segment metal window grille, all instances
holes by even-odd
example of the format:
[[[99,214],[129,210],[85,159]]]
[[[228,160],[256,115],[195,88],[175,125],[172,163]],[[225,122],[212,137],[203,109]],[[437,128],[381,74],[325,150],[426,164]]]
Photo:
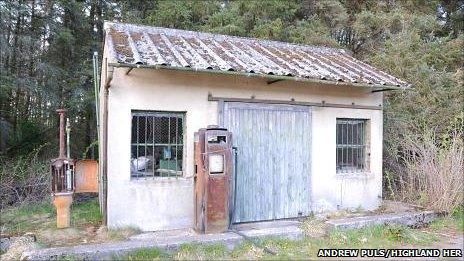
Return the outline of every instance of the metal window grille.
[[[184,120],[185,113],[157,112],[132,112],[131,158],[130,162],[131,168],[131,178],[160,177],[173,177],[182,176]]]
[[[366,166],[366,125],[367,121],[362,119],[337,119],[336,134],[337,141],[336,146],[336,151],[337,173],[346,173],[361,172],[365,170]]]

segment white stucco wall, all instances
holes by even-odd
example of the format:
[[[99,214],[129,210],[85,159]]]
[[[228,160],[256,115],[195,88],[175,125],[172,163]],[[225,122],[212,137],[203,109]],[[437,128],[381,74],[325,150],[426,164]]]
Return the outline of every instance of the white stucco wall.
[[[377,106],[382,103],[382,93],[372,93],[366,88],[342,86],[332,86],[298,82],[284,81],[268,85],[265,79],[260,78],[219,75],[163,70],[145,69],[133,69],[128,76],[125,68],[116,68],[109,92],[108,109],[108,224],[111,228],[133,226],[146,231],[193,227],[193,142],[194,132],[203,127],[218,123],[218,104],[207,100],[208,93],[221,97],[246,98],[286,100],[293,98],[297,101],[320,102],[348,104],[371,105]],[[347,109],[314,107],[312,118],[312,161],[311,192],[313,210],[318,212],[346,208],[362,207],[366,209],[376,209],[381,197],[382,185],[382,110]],[[130,170],[131,110],[181,111],[186,113],[184,164],[185,176],[181,178],[130,179]],[[342,176],[336,173],[336,117],[351,118],[362,118],[370,120],[370,172],[363,174]]]

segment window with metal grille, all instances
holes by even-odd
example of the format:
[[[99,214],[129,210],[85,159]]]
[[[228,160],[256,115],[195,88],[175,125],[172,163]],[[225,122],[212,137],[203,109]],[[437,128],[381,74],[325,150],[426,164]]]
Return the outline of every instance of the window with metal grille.
[[[336,144],[336,151],[337,173],[346,173],[361,172],[366,170],[367,161],[366,158],[366,126],[367,121],[362,119],[337,119],[336,134],[337,143]]]
[[[185,113],[169,112],[135,111],[132,114],[131,160],[130,158],[131,173],[131,177],[135,178],[150,177],[169,177],[182,175],[184,121]]]

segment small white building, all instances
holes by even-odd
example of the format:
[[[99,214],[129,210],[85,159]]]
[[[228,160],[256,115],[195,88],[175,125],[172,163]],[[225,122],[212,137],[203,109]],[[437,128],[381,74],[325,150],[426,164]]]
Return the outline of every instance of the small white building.
[[[102,71],[100,98],[100,152],[100,162],[103,184],[102,202],[106,204],[106,220],[109,227],[137,227],[145,231],[188,228],[193,226],[194,214],[194,132],[209,125],[222,125],[233,133],[234,146],[238,148],[236,204],[233,219],[235,223],[293,218],[339,209],[360,208],[371,210],[377,208],[382,198],[382,113],[383,91],[408,87],[406,83],[354,58],[345,50],[162,28],[107,22]]]

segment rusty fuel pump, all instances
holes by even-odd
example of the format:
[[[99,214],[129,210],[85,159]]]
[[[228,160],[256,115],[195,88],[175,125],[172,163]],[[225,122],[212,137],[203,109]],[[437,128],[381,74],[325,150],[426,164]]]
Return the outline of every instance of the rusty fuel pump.
[[[232,143],[232,133],[216,125],[212,125],[202,129],[195,133],[194,149],[195,173],[195,230],[200,233],[216,233],[228,230],[229,224],[229,201],[230,181],[232,176],[233,166]]]
[[[50,169],[52,177],[52,190],[53,204],[55,205],[57,213],[57,228],[66,228],[70,226],[70,207],[73,201],[74,179],[74,160],[69,157],[66,152],[65,135],[65,117],[66,109],[59,109],[57,112],[60,118],[59,131],[59,156],[51,161],[51,167]]]

